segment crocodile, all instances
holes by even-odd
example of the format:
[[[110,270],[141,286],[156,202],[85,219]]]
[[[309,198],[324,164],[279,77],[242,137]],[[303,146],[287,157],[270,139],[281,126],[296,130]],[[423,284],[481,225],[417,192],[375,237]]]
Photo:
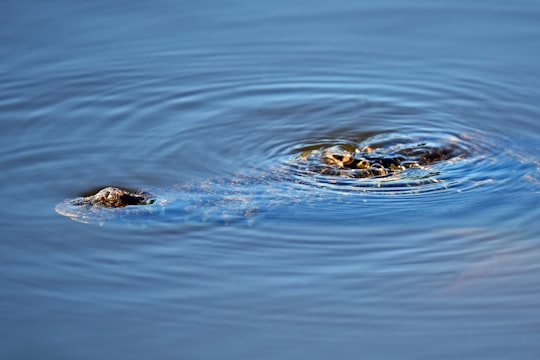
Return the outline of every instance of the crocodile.
[[[419,141],[409,138],[387,136],[381,139],[369,139],[358,143],[354,141],[323,141],[318,144],[300,147],[281,169],[268,172],[272,175],[245,176],[227,180],[217,180],[201,185],[177,186],[176,190],[177,194],[168,199],[151,191],[126,189],[121,187],[108,186],[91,195],[68,199],[58,204],[55,209],[60,214],[81,221],[105,214],[111,216],[111,211],[122,208],[151,207],[157,204],[163,206],[176,199],[190,197],[195,206],[230,206],[232,199],[244,203],[257,196],[248,187],[256,188],[255,183],[260,188],[271,187],[272,180],[298,183],[304,178],[316,178],[320,181],[336,182],[340,179],[362,182],[368,180],[379,180],[387,183],[400,178],[403,173],[412,168],[425,169],[439,162],[453,162],[463,158],[467,155],[466,147],[461,144],[459,137],[452,137],[443,141]],[[271,189],[262,190],[262,195],[272,193]],[[252,207],[246,207],[245,213],[249,212]],[[224,193],[219,197],[220,189]],[[236,197],[229,195],[236,193]]]
[[[299,158],[307,163],[306,170],[321,174],[359,178],[367,178],[384,176],[397,173],[406,169],[423,167],[444,160],[454,159],[462,155],[457,148],[450,145],[440,147],[430,146],[424,143],[420,143],[413,146],[400,147],[399,145],[382,149],[376,149],[368,145],[351,151],[345,146],[332,146],[319,150],[304,152]]]

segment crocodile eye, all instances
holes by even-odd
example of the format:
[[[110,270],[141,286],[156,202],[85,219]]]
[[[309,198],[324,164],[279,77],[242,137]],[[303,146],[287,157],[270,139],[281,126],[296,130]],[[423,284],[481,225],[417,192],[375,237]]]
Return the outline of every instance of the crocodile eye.
[[[370,167],[370,162],[368,160],[364,159],[360,159],[357,164],[357,167],[361,169],[366,169]]]
[[[336,158],[341,162],[345,164],[348,164],[353,161],[353,157],[348,154],[344,154],[342,155],[337,155]]]
[[[354,157],[347,153],[338,153],[326,152],[320,159],[325,162],[329,164],[334,164],[340,167],[353,163],[354,159]]]

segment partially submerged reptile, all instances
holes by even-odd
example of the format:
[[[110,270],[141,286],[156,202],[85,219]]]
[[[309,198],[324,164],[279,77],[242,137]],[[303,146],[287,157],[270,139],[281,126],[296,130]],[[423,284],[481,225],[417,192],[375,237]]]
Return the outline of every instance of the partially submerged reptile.
[[[359,182],[378,179],[392,181],[410,168],[424,168],[443,161],[453,161],[463,158],[467,153],[464,146],[460,146],[458,138],[454,137],[443,142],[420,142],[409,139],[394,138],[390,136],[388,140],[368,142],[364,141],[359,144],[353,142],[327,143],[310,146],[300,150],[298,155],[292,157],[286,168],[277,171],[281,176],[259,176],[250,181],[230,181],[223,192],[230,195],[224,195],[218,200],[219,188],[224,182],[215,182],[211,192],[204,186],[178,187],[185,193],[173,196],[174,199],[191,198],[194,203],[214,204],[218,206],[229,206],[230,202],[224,201],[234,197],[230,193],[237,195],[236,200],[247,201],[258,190],[249,190],[250,184],[262,185],[257,179],[277,179],[282,182],[291,179],[298,183],[298,175],[308,178],[315,176],[331,179],[352,179]],[[162,205],[168,202],[150,192],[140,190],[136,191],[114,187],[106,187],[92,195],[66,200],[55,207],[59,214],[78,220],[95,217],[103,212],[100,208],[109,211],[117,208],[138,207],[158,203]],[[288,167],[295,176],[286,176]],[[265,194],[273,191],[262,190]],[[212,196],[217,199],[209,201]],[[242,184],[246,184],[242,189]]]
[[[149,205],[153,203],[155,199],[151,199],[152,194],[142,191],[132,191],[115,187],[105,187],[97,192],[96,194],[71,200],[69,201],[72,206],[92,206],[108,208],[119,208],[134,205]]]
[[[333,146],[319,150],[305,152],[299,158],[307,162],[307,170],[321,174],[336,176],[344,176],[354,178],[367,178],[383,176],[397,173],[406,169],[426,166],[444,160],[449,160],[463,155],[460,149],[449,144],[442,147],[429,146],[423,142],[414,146],[407,146],[403,147],[399,144],[381,149],[368,146],[357,148],[352,151],[343,146]]]

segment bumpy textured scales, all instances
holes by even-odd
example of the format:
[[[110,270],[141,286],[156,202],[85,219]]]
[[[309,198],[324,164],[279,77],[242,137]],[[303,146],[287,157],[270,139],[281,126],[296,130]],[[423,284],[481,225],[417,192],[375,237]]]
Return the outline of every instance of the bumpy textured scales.
[[[417,146],[392,149],[392,148],[381,151],[367,146],[352,152],[338,146],[334,146],[320,150],[312,151],[302,154],[301,159],[305,161],[306,166],[305,169],[316,173],[334,176],[345,176],[353,178],[365,178],[381,176],[399,172],[409,168],[426,166],[440,161],[455,158],[461,155],[459,149],[451,146],[439,147],[435,147],[418,144]]]
[[[237,188],[233,193],[241,194],[241,196],[220,195],[216,190],[223,187],[222,182],[228,180],[210,182],[210,189],[205,184],[191,190],[181,186],[182,195],[177,197],[189,198],[201,204],[215,203],[216,206],[235,207],[230,204],[237,204],[241,207],[245,203],[250,203],[249,187],[256,185],[258,180],[266,193],[272,193],[271,181],[296,181],[298,175],[310,178],[314,174],[331,180],[337,177],[362,180],[368,178],[392,179],[409,168],[422,168],[441,161],[447,161],[459,159],[466,155],[466,150],[458,145],[457,138],[453,141],[446,141],[443,146],[436,146],[410,141],[389,141],[357,147],[352,144],[340,145],[325,144],[313,147],[294,157],[287,167],[278,171],[280,176],[264,176],[252,177],[251,181],[243,182],[236,178],[230,180],[230,186]],[[56,210],[59,214],[78,220],[113,217],[112,211],[118,208],[156,208],[148,205],[156,203],[163,205],[167,203],[157,195],[143,191],[132,191],[115,187],[107,187],[90,196],[69,199],[57,205]],[[274,179],[264,182],[259,179]],[[213,188],[211,183],[218,187]]]
[[[90,196],[76,199],[73,201],[73,205],[84,206],[96,206],[108,208],[118,208],[133,205],[148,205],[154,202],[151,198],[151,194],[140,191],[135,192],[115,187],[107,187],[102,189],[95,194]]]

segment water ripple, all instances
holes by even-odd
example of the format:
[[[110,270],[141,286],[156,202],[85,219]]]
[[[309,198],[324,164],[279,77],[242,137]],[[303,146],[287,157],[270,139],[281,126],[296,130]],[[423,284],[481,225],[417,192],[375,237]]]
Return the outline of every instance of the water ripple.
[[[399,214],[436,208],[447,213],[467,212],[493,203],[498,193],[509,194],[526,178],[530,193],[537,193],[538,166],[516,139],[522,134],[510,130],[503,135],[491,125],[503,114],[513,113],[513,118],[529,118],[538,111],[521,105],[518,99],[524,96],[517,86],[486,81],[478,77],[454,76],[428,71],[417,71],[414,78],[399,77],[391,70],[398,64],[386,59],[386,67],[363,68],[354,63],[344,63],[332,73],[318,72],[316,68],[281,71],[277,64],[264,62],[261,55],[220,57],[220,67],[210,69],[209,62],[216,61],[204,53],[188,55],[193,58],[185,72],[173,72],[169,77],[156,77],[142,69],[128,68],[118,72],[106,72],[97,78],[90,73],[71,72],[41,80],[34,86],[29,86],[30,79],[6,87],[12,94],[0,106],[7,109],[19,103],[35,109],[27,123],[42,124],[60,109],[68,114],[61,120],[67,124],[77,118],[88,120],[83,125],[71,128],[71,137],[88,139],[83,145],[65,139],[55,145],[55,153],[83,151],[85,167],[76,170],[80,174],[97,168],[108,177],[96,176],[98,183],[89,176],[81,192],[99,185],[124,185],[116,180],[141,179],[125,185],[162,189],[168,185],[185,182],[190,184],[169,186],[165,191],[169,199],[177,199],[186,191],[210,200],[204,202],[218,207],[230,203],[222,200],[229,194],[242,194],[251,208],[272,214],[275,204],[285,207],[301,204],[299,216],[304,216],[308,204],[325,216],[335,220],[342,213],[357,213],[362,217],[374,218],[388,213]],[[346,144],[360,148],[380,142],[416,144],[423,143],[442,148],[451,145],[460,151],[453,158],[387,176],[359,179],[316,174],[301,169],[296,165],[302,152],[339,144]],[[47,82],[55,84],[59,90],[49,96],[41,90]],[[241,71],[243,66],[252,65],[261,60],[259,71]],[[117,162],[105,162],[101,159],[115,153]],[[328,214],[327,204],[343,203]],[[20,86],[34,89],[28,94],[22,94]],[[247,172],[249,180],[239,180]],[[360,206],[366,203],[371,203],[369,209]]]

